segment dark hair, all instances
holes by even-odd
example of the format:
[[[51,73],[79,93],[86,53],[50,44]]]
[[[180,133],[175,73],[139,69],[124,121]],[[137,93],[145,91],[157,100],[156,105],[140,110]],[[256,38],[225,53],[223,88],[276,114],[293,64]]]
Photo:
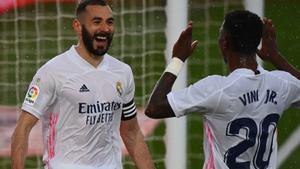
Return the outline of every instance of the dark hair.
[[[249,11],[245,10],[235,10],[237,11],[233,11],[226,14],[225,19],[223,26],[223,28],[229,35],[229,40],[232,45],[233,49],[234,50],[242,54],[251,55],[255,53],[260,42],[262,35],[263,27],[263,23],[259,16]]]
[[[104,0],[81,0],[79,4],[77,5],[76,12],[76,17],[78,18],[81,13],[85,11],[86,7],[89,5],[95,5],[106,6],[108,5],[106,1]]]

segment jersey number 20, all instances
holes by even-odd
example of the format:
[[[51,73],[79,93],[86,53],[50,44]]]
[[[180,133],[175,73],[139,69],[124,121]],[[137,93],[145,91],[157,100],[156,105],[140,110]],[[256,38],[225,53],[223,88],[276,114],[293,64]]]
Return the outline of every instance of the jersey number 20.
[[[246,134],[246,139],[242,141],[235,146],[229,149],[228,150],[225,155],[224,160],[227,165],[230,169],[250,169],[250,163],[252,160],[254,165],[256,169],[264,169],[268,167],[272,151],[273,141],[275,130],[278,121],[280,117],[278,114],[269,114],[260,122],[260,126],[257,126],[254,120],[250,118],[242,118],[236,119],[227,125],[226,134],[228,136],[238,136],[241,129],[244,129]],[[240,162],[236,162],[236,158],[246,151],[251,147],[252,147],[256,144],[256,140],[258,140],[258,143],[254,157],[250,161]],[[266,150],[266,146],[268,146],[270,151],[267,155],[267,158],[263,158]],[[269,133],[270,127],[273,127],[273,132]],[[268,137],[269,139],[268,145],[267,145]]]

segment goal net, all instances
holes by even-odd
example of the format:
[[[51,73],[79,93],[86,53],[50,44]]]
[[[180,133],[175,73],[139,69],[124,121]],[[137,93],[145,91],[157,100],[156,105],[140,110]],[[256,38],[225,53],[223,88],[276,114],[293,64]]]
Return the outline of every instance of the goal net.
[[[1,0],[0,5],[7,1],[11,1],[13,5],[9,10],[0,11],[0,47],[1,51],[0,62],[0,134],[6,138],[0,140],[0,168],[6,169],[10,168],[9,153],[9,146],[10,136],[18,116],[18,112],[23,100],[29,83],[38,68],[51,58],[68,49],[72,44],[76,44],[76,36],[72,28],[72,19],[74,18],[75,0],[63,1],[55,0],[51,3],[42,3],[42,0],[31,0],[32,4],[16,8],[18,0]],[[119,0],[112,3],[116,24],[116,30],[113,42],[109,53],[132,66],[136,85],[136,103],[142,108],[146,103],[156,82],[165,68],[165,56],[166,38],[165,33],[166,21],[165,0]],[[200,43],[193,57],[189,58],[188,75],[188,83],[191,83],[209,74],[226,74],[226,68],[220,57],[217,46],[217,39],[219,30],[224,14],[231,9],[243,9],[242,0],[190,0],[188,5],[189,19],[194,21],[194,36]],[[201,116],[188,116],[187,157],[187,168],[201,168],[204,160],[202,145],[202,123]],[[146,139],[155,162],[159,168],[165,168],[165,155],[166,149],[164,140],[165,130],[165,123],[162,121]],[[26,163],[26,169],[42,168],[40,145],[35,149],[36,145],[31,145],[31,154]],[[133,163],[124,155],[124,168],[134,168]],[[35,140],[39,138],[34,135],[30,138]],[[36,131],[40,132],[37,126]]]

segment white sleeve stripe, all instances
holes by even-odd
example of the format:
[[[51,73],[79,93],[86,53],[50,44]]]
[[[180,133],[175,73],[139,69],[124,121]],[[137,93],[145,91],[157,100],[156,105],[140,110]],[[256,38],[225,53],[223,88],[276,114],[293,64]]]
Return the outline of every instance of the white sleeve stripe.
[[[133,113],[128,114],[124,114],[125,119],[126,118],[132,116],[136,114],[136,111],[131,112]]]
[[[133,104],[134,104],[134,99],[132,99],[132,100],[125,104],[123,104],[123,107],[127,107]]]
[[[134,107],[136,105],[134,104],[136,103],[134,103],[126,107],[121,108],[123,109],[121,110],[126,111],[133,108],[131,107]]]
[[[123,113],[124,115],[129,114],[130,114],[137,109],[136,108],[135,106],[130,109],[125,111],[123,111]]]

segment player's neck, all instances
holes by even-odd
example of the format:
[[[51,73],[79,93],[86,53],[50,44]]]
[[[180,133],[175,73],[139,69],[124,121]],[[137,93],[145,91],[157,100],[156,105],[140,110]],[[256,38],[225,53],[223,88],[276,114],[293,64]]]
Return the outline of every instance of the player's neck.
[[[233,52],[229,58],[228,64],[230,72],[234,71],[235,70],[240,68],[244,68],[252,70],[254,73],[257,69],[258,65],[255,56],[245,56],[238,54],[233,54]]]
[[[79,45],[76,46],[75,49],[77,51],[80,56],[81,57],[94,67],[97,68],[100,63],[102,62],[103,58],[103,56],[96,56],[89,52],[88,52],[84,46],[79,44]]]

